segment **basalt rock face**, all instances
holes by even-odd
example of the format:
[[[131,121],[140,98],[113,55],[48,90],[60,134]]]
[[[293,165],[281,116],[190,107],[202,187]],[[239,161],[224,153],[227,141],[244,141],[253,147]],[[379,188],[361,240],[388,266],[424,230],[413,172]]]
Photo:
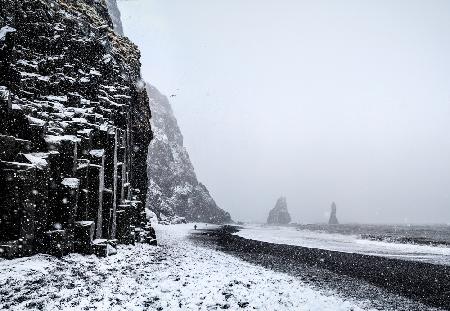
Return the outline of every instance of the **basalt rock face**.
[[[152,135],[147,93],[140,78],[140,54],[136,46],[127,39],[115,33],[105,0],[30,0],[26,1],[0,0],[0,257],[18,257],[40,252],[62,255],[75,251],[103,255],[114,253],[116,243],[155,242],[154,232],[147,220],[144,209],[147,185],[147,151]]]
[[[149,164],[148,171],[149,181],[148,204],[149,209],[153,211],[161,222],[171,222],[196,221],[218,223],[231,222],[230,215],[218,207],[205,186],[198,182],[194,169],[187,152],[183,145],[183,138],[167,97],[163,95],[153,86],[147,85],[148,92],[152,114],[152,126],[154,133],[154,138],[149,147]]]
[[[329,220],[329,224],[332,225],[340,224],[339,223],[336,214],[336,206],[335,202],[332,202],[331,208],[331,212]]]
[[[285,197],[280,197],[277,201],[275,206],[269,213],[269,215],[267,221],[268,224],[280,225],[289,224],[291,220],[291,218],[287,208],[287,204],[286,199]]]

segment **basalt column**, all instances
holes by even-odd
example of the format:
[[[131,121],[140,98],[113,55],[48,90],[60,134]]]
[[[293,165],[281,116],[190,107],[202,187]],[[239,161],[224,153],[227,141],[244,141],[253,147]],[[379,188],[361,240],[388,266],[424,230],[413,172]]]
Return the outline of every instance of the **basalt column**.
[[[147,189],[147,149],[152,136],[148,98],[140,77],[140,53],[136,46],[126,38],[115,33],[104,1],[81,0],[77,1],[55,0],[44,1],[36,0],[22,1],[0,0],[0,228],[0,256],[9,258],[43,252],[61,256],[74,251],[87,254],[92,253],[103,256],[114,253],[117,243],[155,242],[154,230],[146,220],[144,209]]]

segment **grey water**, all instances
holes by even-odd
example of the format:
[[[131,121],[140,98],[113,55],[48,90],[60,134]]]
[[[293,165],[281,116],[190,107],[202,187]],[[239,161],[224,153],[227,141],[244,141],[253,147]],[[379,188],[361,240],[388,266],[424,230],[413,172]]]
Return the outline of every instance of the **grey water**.
[[[308,224],[304,225],[300,225],[296,228],[327,233],[331,233],[358,236],[362,239],[395,243],[436,246],[450,246],[450,225],[442,224],[416,225],[397,224],[393,225],[377,224],[345,224],[337,225]]]

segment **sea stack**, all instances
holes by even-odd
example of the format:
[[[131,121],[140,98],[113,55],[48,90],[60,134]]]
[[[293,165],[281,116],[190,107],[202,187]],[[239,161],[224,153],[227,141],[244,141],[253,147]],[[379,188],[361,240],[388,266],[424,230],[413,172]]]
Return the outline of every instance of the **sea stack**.
[[[289,212],[288,213],[286,198],[284,197],[280,197],[277,201],[275,206],[269,213],[269,215],[267,221],[268,224],[282,225],[290,223],[291,219]]]
[[[328,223],[331,225],[335,225],[339,224],[336,214],[336,206],[335,202],[332,202],[331,207],[331,212],[330,216],[329,221]]]

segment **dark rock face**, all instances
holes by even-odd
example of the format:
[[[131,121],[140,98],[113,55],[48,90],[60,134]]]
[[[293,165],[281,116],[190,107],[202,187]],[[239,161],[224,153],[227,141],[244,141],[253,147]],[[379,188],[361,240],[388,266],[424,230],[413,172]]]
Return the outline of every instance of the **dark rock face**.
[[[340,224],[339,223],[336,214],[336,206],[335,202],[332,202],[331,208],[331,212],[329,220],[329,224],[332,225]]]
[[[291,218],[287,208],[287,204],[286,199],[285,197],[280,197],[277,201],[275,206],[269,213],[269,215],[267,221],[268,224],[289,224],[291,220]]]
[[[144,209],[147,185],[147,148],[152,137],[148,99],[140,74],[140,54],[136,46],[127,39],[116,34],[104,0],[69,0],[29,1],[0,0],[0,239],[0,256],[13,257],[42,252],[61,255],[74,251],[104,255],[114,253],[115,243],[132,243],[139,241],[155,243],[153,230],[148,223]]]
[[[148,171],[149,181],[148,206],[157,216],[160,221],[167,222],[199,221],[203,222],[222,223],[231,221],[230,215],[218,207],[205,186],[198,181],[187,152],[183,145],[183,138],[173,113],[167,97],[163,95],[153,86],[147,85],[152,113],[152,126],[154,133],[154,138],[149,147],[149,164]]]

